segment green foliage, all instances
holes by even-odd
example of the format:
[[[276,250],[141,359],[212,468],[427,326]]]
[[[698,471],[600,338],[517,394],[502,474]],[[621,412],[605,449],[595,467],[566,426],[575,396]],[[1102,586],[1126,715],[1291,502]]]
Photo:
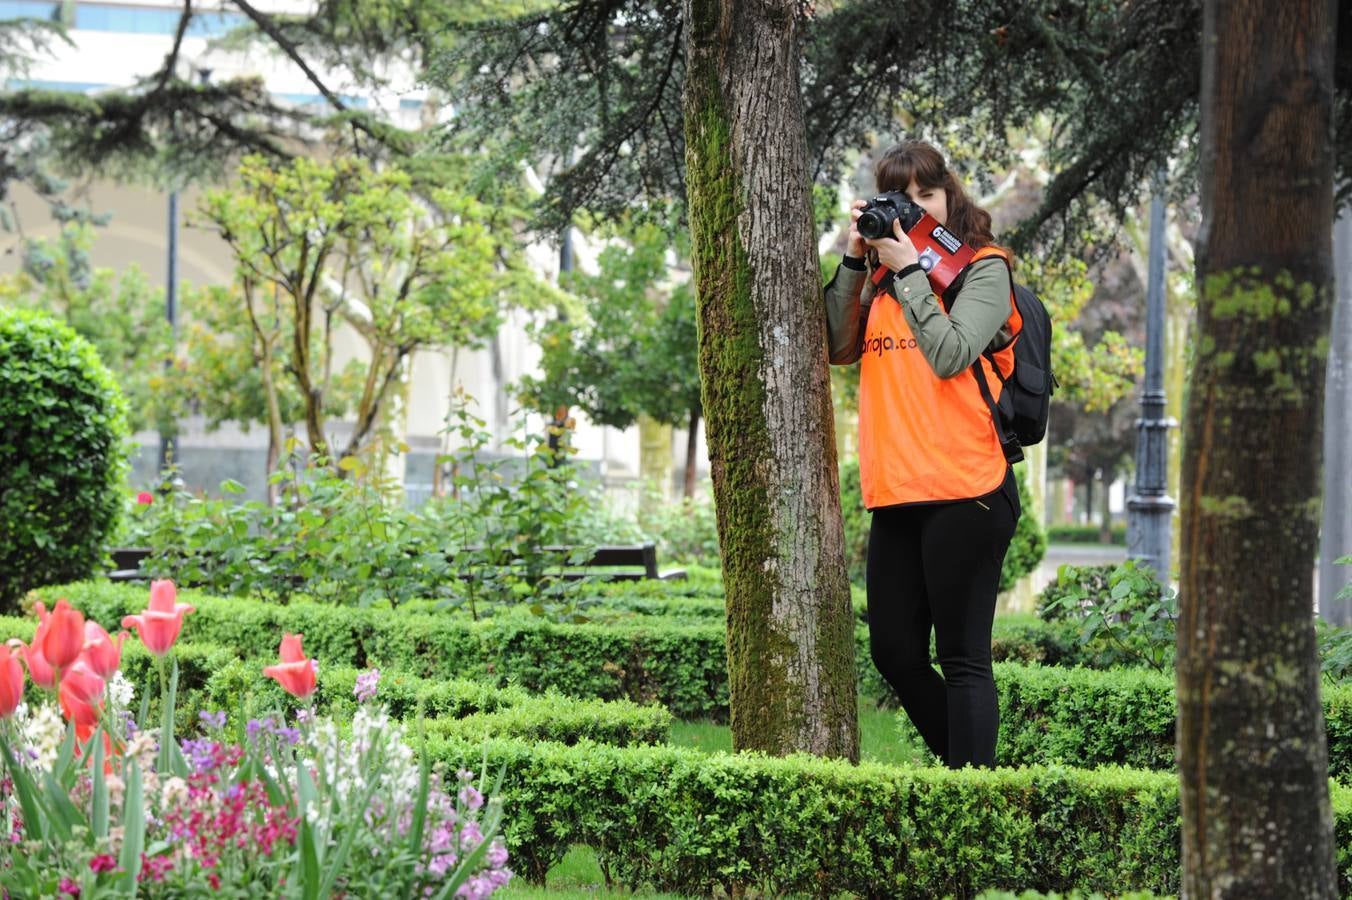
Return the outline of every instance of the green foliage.
[[[1102,529],[1096,525],[1076,525],[1062,524],[1048,526],[1047,531],[1048,540],[1052,543],[1066,543],[1089,544],[1099,543],[1102,535]],[[1112,545],[1123,546],[1126,542],[1126,527],[1122,525],[1114,525],[1111,529]]]
[[[556,690],[574,697],[612,700],[626,698],[637,703],[659,702],[682,718],[726,718],[728,699],[724,626],[720,620],[704,625],[667,624],[659,619],[610,625],[554,623],[528,613],[501,615],[475,622],[465,614],[343,607],[301,602],[282,605],[239,598],[217,598],[182,590],[180,599],[197,607],[192,619],[194,640],[230,648],[247,658],[273,652],[282,633],[304,633],[307,652],[333,666],[375,666],[431,678],[474,678],[496,685],[515,684],[532,691]],[[50,601],[59,595],[97,621],[114,622],[145,607],[145,588],[88,581],[38,593]]]
[[[488,460],[484,452],[493,440],[483,421],[469,413],[469,397],[457,391],[448,420],[448,429],[461,445],[456,452],[438,459],[438,464],[452,464],[452,499],[432,501],[426,508],[424,518],[454,551],[454,570],[465,575],[454,606],[463,601],[476,617],[481,607],[528,601],[536,613],[558,618],[577,614],[572,601],[583,582],[562,579],[564,567],[583,563],[593,555],[596,547],[580,541],[573,525],[588,507],[588,498],[579,488],[570,458],[577,451],[568,441],[569,430],[551,425],[547,436],[521,426],[521,433],[503,441],[503,447],[516,452],[519,471],[509,479],[506,460]],[[557,450],[549,445],[550,435],[560,441]]]
[[[25,242],[22,269],[12,274],[0,276],[0,302],[40,310],[62,320],[94,346],[100,358],[114,374],[128,401],[130,430],[153,429],[171,433],[176,419],[183,413],[172,393],[166,390],[165,364],[171,357],[170,327],[166,318],[162,288],[151,288],[143,272],[134,264],[122,271],[92,266],[89,255],[95,239],[95,230],[88,223],[72,222],[65,224],[58,239],[33,238]]]
[[[1016,525],[1015,532],[1008,547],[1003,561],[998,590],[1002,592],[1010,590],[1019,579],[1036,570],[1045,555],[1047,542],[1042,524],[1032,512],[1033,505],[1027,484],[1024,466],[1016,466],[1014,470],[1022,513]]]
[[[90,344],[65,325],[40,313],[0,307],[0,469],[4,474],[4,488],[0,490],[0,610],[10,608],[28,588],[86,577],[101,560],[104,536],[114,528],[121,509],[127,469],[126,402],[113,377]]]
[[[627,218],[609,235],[611,242],[600,254],[596,276],[577,270],[560,274],[560,286],[579,298],[579,306],[542,324],[535,336],[542,348],[541,375],[524,377],[521,390],[528,405],[549,415],[559,407],[579,407],[597,424],[627,429],[642,414],[664,424],[686,425],[701,412],[694,292],[690,281],[670,286],[667,254],[672,245],[662,227]]]
[[[1175,644],[1175,625],[1178,615],[1178,600],[1175,591],[1160,584],[1152,568],[1138,566],[1134,559],[1118,565],[1082,567],[1064,565],[1059,568],[1057,581],[1045,589],[1039,600],[1039,615],[1048,620],[1069,620],[1080,628],[1079,643],[1104,651],[1124,663],[1144,664],[1161,671],[1172,669]]]
[[[668,503],[655,503],[645,506],[640,515],[642,524],[650,536],[658,545],[659,561],[711,567],[720,566],[716,511],[713,497],[706,495],[693,498],[680,498]]]
[[[275,411],[279,381],[290,378],[303,404],[312,450],[336,459],[363,451],[386,424],[383,415],[403,380],[411,353],[428,346],[477,346],[498,329],[508,282],[495,270],[500,244],[484,223],[489,215],[475,199],[448,186],[428,191],[427,203],[413,191],[410,175],[393,165],[375,172],[365,161],[341,157],[329,163],[300,157],[282,167],[260,156],[249,156],[240,163],[238,187],[209,192],[201,212],[230,247],[236,259],[236,288],[247,312],[249,344],[256,367],[261,365],[268,412],[249,417],[281,426]],[[333,326],[344,322],[362,338],[368,352],[360,363],[361,389],[355,395],[353,431],[344,449],[330,451],[325,444],[326,397],[332,392]]]
[[[1092,772],[1060,767],[959,771],[847,763],[801,755],[779,760],[756,754],[714,754],[670,748],[628,748],[489,740],[488,766],[506,768],[501,794],[511,814],[503,832],[517,872],[538,883],[573,843],[587,843],[610,879],[621,884],[693,895],[835,895],[919,897],[972,896],[983,888],[1011,884],[1062,891],[1074,888],[1116,892],[1125,884],[1168,893],[1179,884],[1177,777],[1110,767]],[[429,738],[427,752],[436,761],[478,751],[479,743]],[[1352,815],[1341,795],[1335,805],[1339,818]]]

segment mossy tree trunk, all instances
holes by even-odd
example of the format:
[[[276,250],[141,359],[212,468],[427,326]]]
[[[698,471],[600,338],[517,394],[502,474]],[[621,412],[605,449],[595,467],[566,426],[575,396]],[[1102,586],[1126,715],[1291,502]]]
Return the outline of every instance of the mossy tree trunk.
[[[799,92],[799,49],[794,0],[685,0],[683,24],[687,68],[684,89],[687,181],[697,295],[702,393],[726,593],[731,716],[734,747],[783,754],[796,751],[858,759],[852,611],[844,555],[819,264],[810,204],[805,135]]]
[[[1324,373],[1332,306],[1333,78],[1335,7],[1334,0],[1206,0],[1204,19],[1201,112],[1202,231],[1198,255],[1198,339],[1185,420],[1182,514],[1181,605],[1178,638],[1179,746],[1184,898],[1271,897],[1337,897],[1325,738],[1312,611],[1312,558],[1318,534]]]

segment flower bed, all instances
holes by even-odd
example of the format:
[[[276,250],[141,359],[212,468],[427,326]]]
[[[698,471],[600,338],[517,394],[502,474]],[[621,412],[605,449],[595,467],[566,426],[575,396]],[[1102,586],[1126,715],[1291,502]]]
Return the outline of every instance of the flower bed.
[[[344,727],[307,709],[295,722],[269,718],[228,727],[225,713],[203,713],[203,734],[179,741],[173,726],[179,670],[171,652],[191,605],[177,603],[172,583],[156,582],[148,609],[122,619],[156,659],[163,711],[157,728],[147,717],[147,694],[132,715],[133,687],[121,673],[121,641],[62,601],[50,613],[38,603],[40,622],[28,642],[13,640],[0,648],[0,812],[14,833],[0,848],[0,884],[16,897],[179,897],[210,892],[235,896],[364,896],[485,897],[508,882],[507,852],[496,836],[502,813],[496,796],[489,802],[469,771],[418,760],[384,707],[373,705],[379,673],[363,673],[353,688],[360,706]],[[301,701],[314,695],[318,675],[297,634],[282,636],[279,661],[260,670]],[[26,676],[36,684],[55,696],[29,706],[23,702]]]

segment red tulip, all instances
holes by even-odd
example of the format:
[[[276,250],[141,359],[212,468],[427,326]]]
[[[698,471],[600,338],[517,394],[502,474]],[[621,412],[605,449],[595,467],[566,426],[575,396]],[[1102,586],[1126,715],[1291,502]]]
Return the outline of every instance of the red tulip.
[[[8,646],[0,645],[0,718],[9,717],[21,702],[24,688],[24,673],[18,658],[13,656]]]
[[[264,675],[277,680],[284,690],[298,698],[306,698],[315,691],[317,684],[314,661],[304,656],[301,644],[302,634],[284,634],[280,648],[281,664],[263,668]]]
[[[115,639],[95,621],[87,620],[85,624],[85,640],[82,657],[88,664],[91,670],[105,680],[110,678],[120,668],[120,648],[126,632],[120,633]]]
[[[7,643],[11,648],[21,650],[28,667],[30,676],[36,685],[49,690],[55,688],[58,674],[43,654],[42,648],[48,628],[48,614],[43,604],[39,601],[34,605],[41,621],[30,644],[25,645],[19,639],[12,639]]]
[[[50,614],[45,617],[46,631],[40,645],[44,657],[54,668],[61,670],[72,664],[79,656],[84,644],[84,617],[79,611],[71,608],[65,599],[60,599]]]
[[[123,617],[122,628],[135,628],[143,643],[152,654],[163,657],[178,639],[184,615],[194,610],[191,605],[176,603],[176,588],[171,580],[159,580],[152,583],[149,606],[141,615]]]
[[[139,505],[149,505],[153,503],[154,497],[150,492],[142,491],[137,494],[136,503]]]
[[[102,698],[104,690],[104,680],[95,673],[84,660],[78,660],[63,674],[59,690],[59,702],[66,716],[78,726],[92,727],[97,724],[102,705]]]

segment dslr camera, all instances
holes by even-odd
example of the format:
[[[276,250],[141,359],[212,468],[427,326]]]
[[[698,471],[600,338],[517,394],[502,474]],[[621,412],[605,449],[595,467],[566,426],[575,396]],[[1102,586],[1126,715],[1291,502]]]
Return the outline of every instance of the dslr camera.
[[[893,222],[900,220],[903,231],[909,233],[924,215],[924,210],[909,199],[905,193],[898,191],[882,193],[869,199],[862,211],[856,226],[858,233],[866,239],[878,239],[891,236],[893,231]]]

